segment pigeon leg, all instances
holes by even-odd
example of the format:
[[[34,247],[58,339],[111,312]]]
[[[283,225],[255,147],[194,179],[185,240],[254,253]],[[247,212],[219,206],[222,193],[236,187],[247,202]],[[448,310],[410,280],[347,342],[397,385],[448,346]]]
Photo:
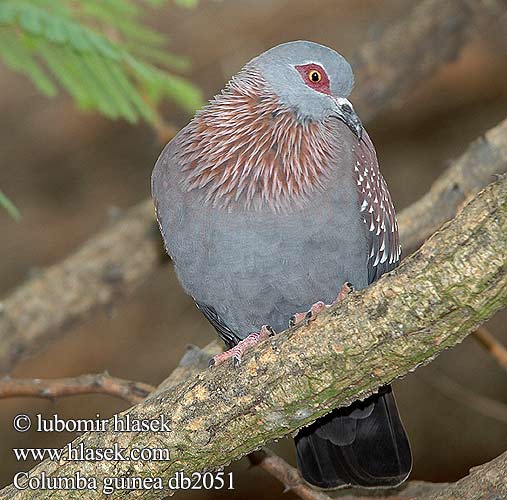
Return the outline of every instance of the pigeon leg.
[[[234,366],[237,367],[241,364],[242,356],[247,349],[253,347],[261,341],[275,335],[274,330],[268,325],[263,325],[259,332],[252,333],[247,337],[239,342],[236,346],[224,352],[214,356],[209,362],[209,366],[212,367],[221,364],[230,358],[233,358]]]
[[[353,286],[350,282],[345,282],[342,286],[337,296],[333,302],[329,305],[328,305],[321,301],[314,303],[311,307],[309,311],[296,313],[290,318],[289,323],[289,327],[292,327],[304,321],[309,322],[314,320],[320,312],[333,305],[343,299],[354,290]]]

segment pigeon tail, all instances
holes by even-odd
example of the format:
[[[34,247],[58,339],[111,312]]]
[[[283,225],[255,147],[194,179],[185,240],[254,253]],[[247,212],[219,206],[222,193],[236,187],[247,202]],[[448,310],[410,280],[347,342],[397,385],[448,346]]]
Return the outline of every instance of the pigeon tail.
[[[319,419],[311,425],[300,430],[295,439],[297,451],[297,463],[303,477],[308,483],[325,490],[347,486],[366,487],[393,487],[403,482],[411,472],[412,460],[409,442],[399,415],[391,386],[387,386],[380,389],[379,393],[371,396],[363,401],[358,401],[346,408],[340,408]]]

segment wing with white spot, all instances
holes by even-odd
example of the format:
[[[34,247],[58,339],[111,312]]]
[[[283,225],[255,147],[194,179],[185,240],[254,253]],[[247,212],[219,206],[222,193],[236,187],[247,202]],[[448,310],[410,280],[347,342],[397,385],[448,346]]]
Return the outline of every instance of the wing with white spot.
[[[390,271],[398,265],[401,255],[401,247],[399,242],[398,227],[395,211],[387,185],[379,170],[378,162],[374,146],[365,130],[361,141],[355,149],[355,160],[354,171],[359,200],[361,216],[364,223],[369,244],[368,269],[369,283],[375,282],[383,273]]]

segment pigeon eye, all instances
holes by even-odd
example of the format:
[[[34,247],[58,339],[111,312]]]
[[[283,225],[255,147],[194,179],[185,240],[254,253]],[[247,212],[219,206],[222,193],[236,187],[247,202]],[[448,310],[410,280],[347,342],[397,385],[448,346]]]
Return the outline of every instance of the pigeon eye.
[[[298,72],[306,85],[315,91],[329,95],[331,94],[329,78],[324,68],[320,65],[316,63],[310,63],[306,64],[293,66]]]
[[[315,70],[312,70],[308,72],[308,76],[309,80],[315,83],[317,83],[321,81],[322,79],[322,75],[319,71]]]

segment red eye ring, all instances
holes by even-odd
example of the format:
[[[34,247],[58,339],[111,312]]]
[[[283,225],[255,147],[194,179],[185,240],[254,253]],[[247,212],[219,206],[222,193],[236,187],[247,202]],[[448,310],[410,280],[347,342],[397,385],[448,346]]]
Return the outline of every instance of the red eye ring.
[[[296,65],[295,68],[299,73],[306,85],[316,91],[324,94],[331,95],[330,84],[329,78],[326,72],[322,66],[316,63],[309,63],[302,65]]]

